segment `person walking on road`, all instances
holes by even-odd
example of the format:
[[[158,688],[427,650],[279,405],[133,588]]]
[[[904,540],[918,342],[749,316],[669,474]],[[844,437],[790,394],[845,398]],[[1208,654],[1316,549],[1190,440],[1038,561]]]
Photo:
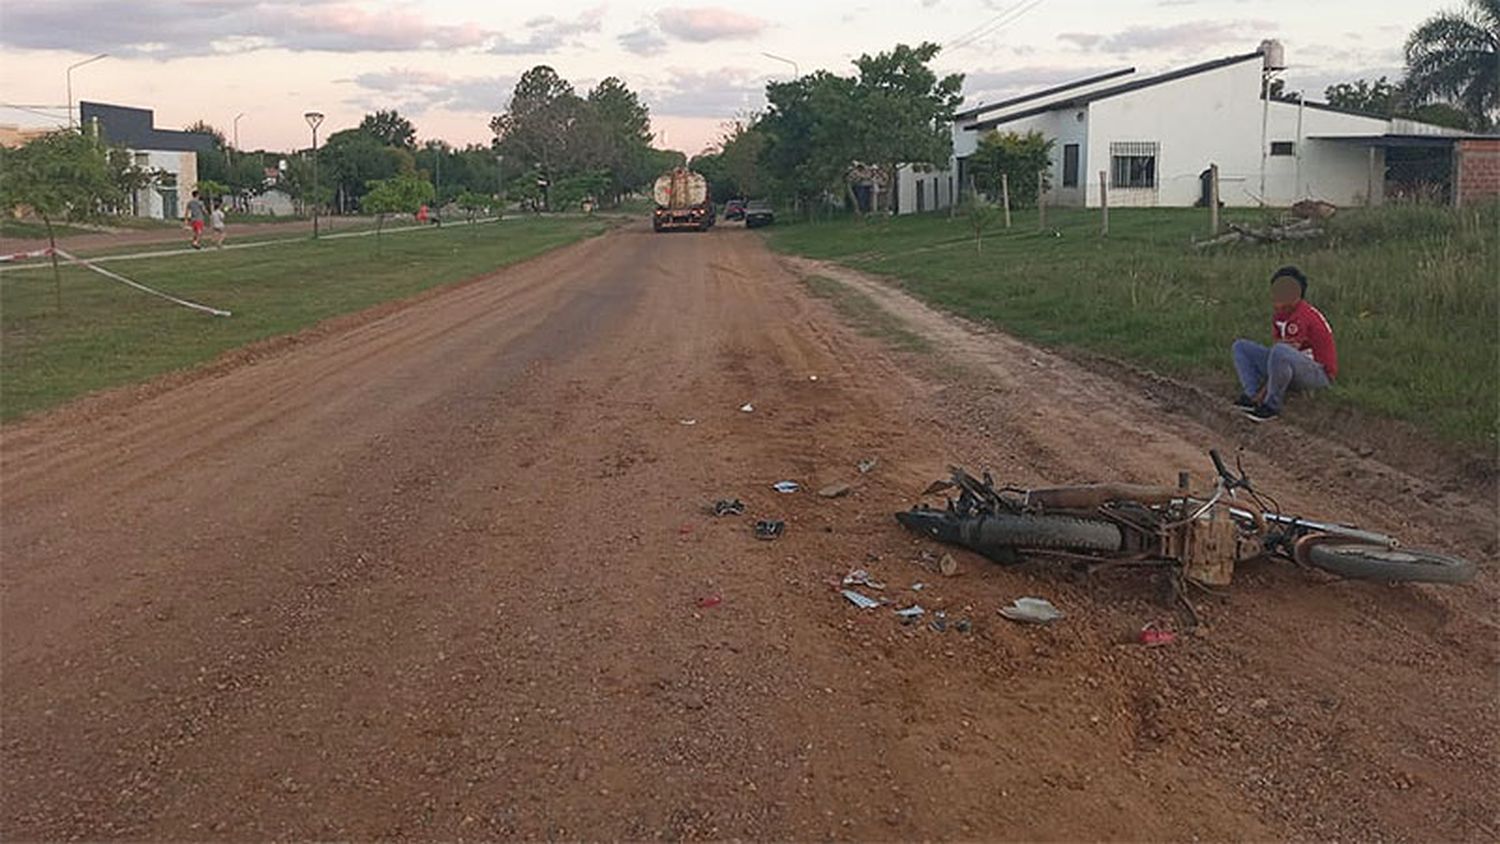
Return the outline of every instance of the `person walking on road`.
[[[191,244],[194,249],[201,249],[201,238],[207,217],[206,209],[198,190],[194,189],[191,195],[191,199],[187,202],[185,210],[185,218],[192,231],[192,237]]]
[[[213,210],[210,217],[210,226],[212,230],[216,248],[222,249],[226,235],[225,224],[225,214],[222,205],[222,200],[216,200],[213,205]]]
[[[1336,348],[1331,327],[1322,313],[1305,299],[1309,280],[1296,266],[1278,268],[1271,278],[1271,296],[1273,308],[1273,344],[1269,347],[1247,339],[1237,339],[1232,346],[1232,357],[1243,391],[1234,403],[1254,422],[1264,422],[1279,418],[1287,391],[1307,391],[1325,388],[1331,385],[1338,372]]]

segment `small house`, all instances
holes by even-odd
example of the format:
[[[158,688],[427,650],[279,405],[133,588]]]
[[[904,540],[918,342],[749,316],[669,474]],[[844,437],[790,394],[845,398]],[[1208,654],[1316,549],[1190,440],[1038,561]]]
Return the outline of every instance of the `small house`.
[[[82,126],[102,139],[108,146],[125,148],[132,156],[134,164],[151,175],[150,182],[130,196],[130,211],[135,216],[174,220],[182,215],[184,203],[198,184],[198,154],[217,154],[213,138],[210,134],[155,128],[152,110],[83,101],[79,105]]]

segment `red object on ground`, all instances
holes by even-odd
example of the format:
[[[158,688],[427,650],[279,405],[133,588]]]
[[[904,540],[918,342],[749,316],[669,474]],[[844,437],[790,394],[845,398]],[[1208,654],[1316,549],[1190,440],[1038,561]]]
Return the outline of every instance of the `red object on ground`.
[[[722,596],[716,594],[703,597],[698,600],[698,606],[701,608],[709,608],[719,606],[722,602]]]
[[[1174,631],[1157,628],[1154,621],[1145,625],[1139,632],[1139,640],[1141,644],[1148,646],[1160,646],[1170,644],[1176,640],[1177,635]]]

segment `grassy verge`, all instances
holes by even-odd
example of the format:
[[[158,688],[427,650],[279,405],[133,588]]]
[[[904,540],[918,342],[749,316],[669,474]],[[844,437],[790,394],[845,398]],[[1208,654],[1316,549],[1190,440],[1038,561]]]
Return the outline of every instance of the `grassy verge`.
[[[1492,448],[1496,440],[1500,385],[1500,206],[1473,210],[1407,207],[1343,211],[1329,223],[1330,235],[1323,240],[1194,250],[1190,243],[1206,229],[1206,211],[1183,209],[1112,210],[1109,238],[1098,236],[1098,211],[1049,209],[1047,231],[1039,232],[1034,212],[1017,214],[1013,229],[988,232],[979,251],[965,220],[934,214],[868,222],[850,219],[782,226],[768,231],[773,247],[893,277],[911,293],[950,311],[986,321],[1033,341],[1107,354],[1197,381],[1228,394],[1235,388],[1227,348],[1237,335],[1267,340],[1270,330],[1267,278],[1280,264],[1297,263],[1312,279],[1308,298],[1329,316],[1339,345],[1341,373],[1336,389],[1316,399],[1413,423],[1451,443]],[[1230,219],[1253,220],[1259,212],[1234,211]]]
[[[829,301],[838,313],[867,335],[881,340],[902,351],[926,352],[931,350],[931,344],[927,339],[907,329],[902,322],[865,294],[835,280],[820,276],[809,276],[802,280],[813,295]]]
[[[13,419],[91,391],[146,380],[152,376],[206,362],[224,351],[255,341],[300,330],[322,320],[480,274],[603,231],[602,221],[551,217],[384,236],[378,248],[374,237],[302,242],[239,252],[216,252],[125,262],[113,268],[135,280],[181,297],[235,312],[233,317],[219,318],[178,307],[77,267],[63,268],[61,313],[55,308],[52,275],[45,267],[0,275],[0,419]]]

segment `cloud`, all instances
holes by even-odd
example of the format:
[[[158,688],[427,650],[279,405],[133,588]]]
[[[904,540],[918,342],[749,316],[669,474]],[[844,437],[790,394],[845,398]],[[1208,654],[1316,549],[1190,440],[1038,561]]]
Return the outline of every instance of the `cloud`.
[[[508,55],[548,53],[564,46],[575,44],[578,36],[601,31],[605,7],[601,5],[583,11],[575,19],[563,20],[550,15],[533,18],[524,24],[529,33],[524,39],[516,40],[504,35],[497,36],[489,48],[489,52]]]
[[[244,52],[261,49],[340,52],[449,51],[464,49],[484,49],[503,54],[543,53],[574,44],[579,35],[600,31],[605,7],[590,8],[568,20],[548,15],[534,18],[514,32],[498,32],[471,21],[457,22],[438,20],[414,3],[359,3],[348,0],[159,0],[133,4],[123,12],[119,0],[51,0],[6,4],[0,46],[28,49],[64,49],[82,52],[109,52],[114,56],[160,58]]]
[[[765,20],[719,7],[677,7],[660,10],[655,16],[655,22],[662,32],[682,40],[694,42],[707,42],[751,37],[763,31],[768,25]]]
[[[992,102],[1118,69],[1118,66],[1066,66],[1037,65],[999,70],[979,70],[966,73],[964,82],[965,108],[972,108],[984,102]]]
[[[638,55],[647,56],[657,55],[665,50],[668,42],[666,38],[658,31],[650,27],[644,27],[619,35],[618,40],[623,48]]]
[[[1135,51],[1171,51],[1183,53],[1194,53],[1213,47],[1235,44],[1244,46],[1246,52],[1257,45],[1261,39],[1278,29],[1275,22],[1263,20],[1235,20],[1225,21],[1199,20],[1166,25],[1134,25],[1110,35],[1072,32],[1060,34],[1059,39],[1073,44],[1081,49],[1095,49],[1115,53],[1127,53]]]
[[[687,117],[709,117],[728,120],[741,113],[763,107],[765,85],[768,77],[761,75],[747,75],[733,68],[706,70],[673,68],[669,70],[671,77],[665,84],[647,88],[643,92],[653,114]]]
[[[361,91],[347,101],[364,109],[395,108],[408,116],[418,115],[431,109],[486,114],[502,112],[516,80],[507,76],[476,76],[454,77],[439,71],[393,67],[386,70],[361,73],[352,78],[340,81],[356,85]]]

